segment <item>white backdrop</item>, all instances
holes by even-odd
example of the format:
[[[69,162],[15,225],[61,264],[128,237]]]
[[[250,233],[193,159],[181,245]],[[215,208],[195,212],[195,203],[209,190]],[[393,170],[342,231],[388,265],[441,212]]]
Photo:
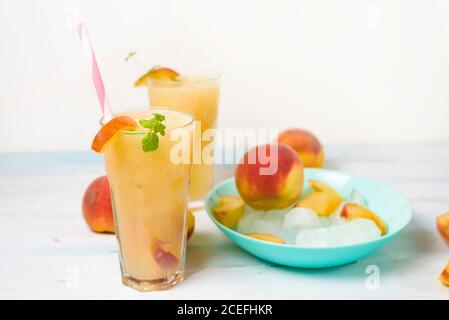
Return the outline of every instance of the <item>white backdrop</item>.
[[[220,116],[220,127],[282,128],[292,126],[304,127],[314,131],[325,144],[415,143],[449,141],[449,1],[409,0],[316,0],[298,1],[226,0],[146,0],[84,1],[46,0],[0,0],[0,151],[87,150],[96,131],[99,114],[96,98],[76,34],[65,25],[78,15],[87,22],[111,102],[115,107],[144,105],[148,104],[145,90],[134,89],[131,84],[144,70],[123,60],[129,51],[138,51],[140,61],[147,65],[161,64],[169,66],[213,69],[222,72],[222,100]]]

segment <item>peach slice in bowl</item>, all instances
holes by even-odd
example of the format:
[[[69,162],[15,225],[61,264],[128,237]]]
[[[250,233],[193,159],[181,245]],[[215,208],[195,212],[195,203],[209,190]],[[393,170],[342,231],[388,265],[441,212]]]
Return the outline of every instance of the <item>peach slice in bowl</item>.
[[[298,201],[315,192],[327,192],[317,184],[312,187],[309,181],[317,181],[329,186],[344,198],[348,198],[351,193],[356,190],[365,197],[368,204],[369,212],[374,213],[388,228],[387,233],[375,239],[347,245],[337,245],[318,247],[306,247],[284,243],[268,235],[259,234],[248,236],[224,225],[215,217],[213,210],[218,204],[220,199],[225,196],[238,196],[235,178],[231,178],[220,183],[211,190],[206,199],[205,205],[208,215],[218,228],[222,232],[237,245],[249,253],[261,259],[272,263],[291,267],[310,268],[320,268],[333,267],[348,264],[360,260],[378,250],[397,237],[410,221],[412,216],[411,206],[406,198],[400,193],[388,186],[373,180],[337,171],[324,169],[317,169],[305,168],[304,173],[304,183],[301,187],[304,191]],[[373,221],[374,217],[368,216],[366,211],[347,207],[351,210],[347,214],[349,219],[357,214],[361,214],[366,222],[369,218]]]
[[[302,197],[296,205],[296,207],[310,209],[317,213],[320,216],[328,216],[332,214],[339,206],[344,200],[342,196],[336,191],[331,187],[319,181],[315,180],[309,180],[309,183],[313,191],[313,192]]]

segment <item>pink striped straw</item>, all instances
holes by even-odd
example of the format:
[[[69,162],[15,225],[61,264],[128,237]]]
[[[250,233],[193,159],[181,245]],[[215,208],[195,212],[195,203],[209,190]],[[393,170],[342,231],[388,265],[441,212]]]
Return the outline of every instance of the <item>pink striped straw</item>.
[[[111,118],[112,112],[108,101],[103,82],[99,68],[97,62],[91,41],[90,40],[85,23],[77,23],[76,27],[81,43],[85,58],[89,65],[91,72],[92,79],[99,101],[103,117],[103,118],[107,120]]]

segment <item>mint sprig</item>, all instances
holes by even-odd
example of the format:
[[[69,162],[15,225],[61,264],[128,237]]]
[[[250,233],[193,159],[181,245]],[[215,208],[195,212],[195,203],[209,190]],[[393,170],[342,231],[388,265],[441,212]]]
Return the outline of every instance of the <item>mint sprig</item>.
[[[136,51],[132,51],[131,53],[130,51],[125,59],[125,62],[127,62],[136,55],[137,55],[137,52]]]
[[[162,123],[165,119],[165,116],[157,113],[154,113],[152,118],[148,120],[139,120],[140,125],[145,128],[149,129],[147,134],[143,138],[141,142],[143,152],[150,152],[156,150],[159,146],[159,138],[158,134],[165,137],[165,132],[166,126]]]

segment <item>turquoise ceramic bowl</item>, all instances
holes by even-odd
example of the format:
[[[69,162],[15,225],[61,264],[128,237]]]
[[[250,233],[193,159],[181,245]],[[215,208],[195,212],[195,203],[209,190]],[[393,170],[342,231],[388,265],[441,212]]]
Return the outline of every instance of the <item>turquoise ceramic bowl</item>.
[[[328,184],[337,190],[344,196],[348,195],[352,189],[356,189],[367,199],[369,208],[378,214],[388,225],[388,234],[378,239],[353,245],[328,247],[310,248],[291,245],[284,245],[267,242],[248,237],[224,226],[215,219],[211,209],[215,206],[221,196],[238,194],[235,184],[234,178],[227,179],[213,188],[206,198],[206,209],[209,216],[212,220],[223,233],[240,247],[251,254],[257,257],[272,263],[291,267],[312,268],[321,268],[339,266],[357,261],[367,256],[397,237],[410,221],[412,216],[411,206],[405,197],[391,188],[381,183],[368,179],[336,171],[324,169],[305,169],[305,192],[310,191],[306,180],[315,179]]]

